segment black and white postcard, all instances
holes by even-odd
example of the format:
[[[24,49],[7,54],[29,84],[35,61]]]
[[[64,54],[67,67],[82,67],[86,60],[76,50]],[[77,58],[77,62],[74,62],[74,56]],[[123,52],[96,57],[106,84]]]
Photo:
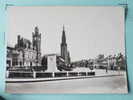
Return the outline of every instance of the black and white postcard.
[[[125,41],[125,13],[123,7],[111,6],[20,6],[12,6],[7,8],[7,27],[6,42],[7,46],[6,50],[6,86],[5,90],[9,93],[128,93],[127,84],[127,79],[126,72],[127,68],[126,64]]]

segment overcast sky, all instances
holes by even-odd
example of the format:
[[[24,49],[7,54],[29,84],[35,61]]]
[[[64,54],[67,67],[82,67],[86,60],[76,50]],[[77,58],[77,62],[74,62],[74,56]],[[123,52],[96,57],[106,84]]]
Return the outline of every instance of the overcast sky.
[[[124,9],[121,7],[92,7],[94,6],[88,7],[86,6],[82,7],[56,6],[47,6],[45,7],[8,7],[7,11],[8,13],[8,22],[7,43],[10,45],[14,45],[17,41],[17,35],[19,34],[24,37],[28,39],[32,40],[32,33],[34,30],[34,26],[38,26],[39,30],[42,35],[41,46],[42,54],[59,53],[60,53],[60,46],[62,33],[63,25],[64,23],[66,33],[66,37],[68,48],[70,52],[71,59],[74,61],[77,60],[96,57],[99,54],[103,54],[107,55],[112,54],[116,54],[120,52],[124,53],[125,49],[124,42]]]

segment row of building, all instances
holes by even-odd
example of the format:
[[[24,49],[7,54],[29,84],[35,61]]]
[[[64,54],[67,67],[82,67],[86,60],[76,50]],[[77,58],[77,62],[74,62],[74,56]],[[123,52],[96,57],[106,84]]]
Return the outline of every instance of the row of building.
[[[126,63],[125,56],[120,53],[116,56],[117,55],[110,55],[106,57],[103,56],[105,55],[99,55],[94,59],[84,59],[79,61],[73,62],[74,65],[78,67],[78,66],[81,67],[90,67],[91,70],[91,68],[104,69],[116,70],[120,69],[125,70],[126,68]]]

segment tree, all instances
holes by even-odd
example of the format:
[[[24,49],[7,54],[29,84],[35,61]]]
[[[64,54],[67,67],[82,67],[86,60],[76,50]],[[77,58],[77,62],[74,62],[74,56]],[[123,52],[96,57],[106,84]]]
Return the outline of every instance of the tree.
[[[41,64],[44,68],[44,70],[47,70],[47,58],[44,56],[42,59]]]
[[[126,68],[126,61],[124,55],[121,53],[119,53],[116,58],[116,63],[117,67],[120,67],[120,69],[125,70]]]
[[[104,55],[103,54],[99,54],[97,58],[100,60],[103,60],[104,59]]]

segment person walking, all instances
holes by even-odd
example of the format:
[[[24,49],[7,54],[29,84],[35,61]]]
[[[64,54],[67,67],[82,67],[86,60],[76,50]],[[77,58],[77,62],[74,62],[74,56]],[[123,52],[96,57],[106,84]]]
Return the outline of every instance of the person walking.
[[[104,68],[106,69],[106,73],[108,73],[108,67]]]

